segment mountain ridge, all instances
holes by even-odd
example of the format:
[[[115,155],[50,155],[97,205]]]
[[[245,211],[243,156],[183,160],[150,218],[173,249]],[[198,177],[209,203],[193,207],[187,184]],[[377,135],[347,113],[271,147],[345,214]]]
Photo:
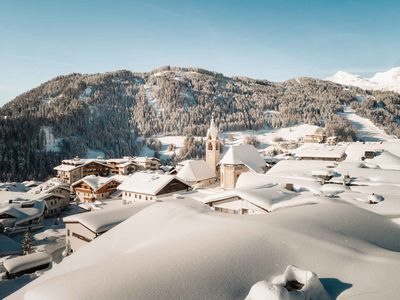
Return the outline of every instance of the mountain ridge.
[[[61,159],[79,156],[83,157],[100,150],[107,157],[137,155],[146,142],[143,138],[159,135],[204,135],[212,115],[223,131],[258,130],[266,127],[279,128],[304,123],[325,127],[328,134],[336,134],[343,140],[353,140],[356,136],[355,130],[347,120],[339,115],[344,106],[352,106],[361,116],[366,117],[392,134],[400,136],[398,117],[400,110],[400,94],[383,91],[367,91],[354,87],[346,87],[328,81],[306,77],[291,79],[279,83],[237,76],[229,77],[217,72],[196,68],[187,68],[164,66],[149,72],[133,72],[125,70],[93,74],[81,74],[75,73],[56,77],[17,97],[0,108],[0,181],[9,180],[43,179],[52,174],[52,169]],[[276,111],[280,114],[270,114],[266,111]]]
[[[390,91],[400,93],[400,67],[395,67],[383,72],[378,72],[370,78],[363,78],[362,76],[343,71],[338,71],[332,76],[325,79],[333,82],[340,84],[353,86],[369,90],[375,90]]]

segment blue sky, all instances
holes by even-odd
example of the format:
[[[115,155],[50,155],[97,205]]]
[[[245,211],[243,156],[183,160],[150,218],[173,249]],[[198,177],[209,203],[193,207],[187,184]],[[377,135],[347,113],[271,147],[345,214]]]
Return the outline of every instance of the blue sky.
[[[301,1],[239,1],[235,0],[193,1],[160,1],[50,0],[0,0],[0,105],[20,94],[55,76],[74,72],[89,73],[126,69],[136,71],[148,71],[161,65],[196,66],[221,72],[227,75],[240,75],[277,81],[299,76],[310,76],[323,78],[341,70],[367,75],[400,65],[400,1],[343,1]]]

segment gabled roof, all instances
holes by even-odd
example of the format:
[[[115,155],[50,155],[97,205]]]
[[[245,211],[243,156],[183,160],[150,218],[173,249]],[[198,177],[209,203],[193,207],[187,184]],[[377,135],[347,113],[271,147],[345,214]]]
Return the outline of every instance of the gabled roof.
[[[93,175],[88,175],[76,182],[71,185],[73,187],[77,186],[78,185],[83,182],[87,184],[95,191],[99,190],[100,189],[112,181],[115,181],[119,183],[120,181],[113,177],[105,177]]]
[[[76,169],[81,167],[83,165],[74,165],[62,164],[60,165],[55,167],[54,170],[60,171],[64,171],[68,172]]]
[[[231,146],[230,147],[221,160],[220,164],[232,165],[236,165],[241,164],[246,165],[248,168],[257,173],[264,173],[263,168],[266,164],[254,146],[247,144],[243,144],[239,145]]]
[[[132,175],[119,186],[118,189],[124,191],[145,194],[151,195],[155,195],[172,181],[175,179],[187,185],[187,184],[175,176],[173,175],[160,174],[140,172],[137,172]]]
[[[204,180],[212,178],[216,177],[215,176],[214,172],[213,172],[204,160],[188,160],[181,163],[183,166],[179,171],[177,174],[177,177],[187,182],[195,182]]]

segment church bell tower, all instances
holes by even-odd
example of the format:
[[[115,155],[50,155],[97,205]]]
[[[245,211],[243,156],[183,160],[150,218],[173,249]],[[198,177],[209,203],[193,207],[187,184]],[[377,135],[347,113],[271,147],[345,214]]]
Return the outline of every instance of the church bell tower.
[[[207,130],[206,143],[205,145],[206,149],[205,154],[206,152],[206,162],[211,169],[212,169],[216,176],[218,175],[217,172],[217,165],[219,164],[220,160],[220,156],[221,142],[219,138],[219,132],[214,122],[214,120],[212,117],[209,129]]]

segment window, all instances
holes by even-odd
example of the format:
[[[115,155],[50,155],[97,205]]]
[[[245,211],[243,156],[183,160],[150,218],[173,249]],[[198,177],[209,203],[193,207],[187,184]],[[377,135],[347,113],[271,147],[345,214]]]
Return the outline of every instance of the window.
[[[213,150],[213,147],[211,142],[209,142],[208,145],[208,150]]]
[[[67,229],[67,236],[70,236],[70,229]]]

